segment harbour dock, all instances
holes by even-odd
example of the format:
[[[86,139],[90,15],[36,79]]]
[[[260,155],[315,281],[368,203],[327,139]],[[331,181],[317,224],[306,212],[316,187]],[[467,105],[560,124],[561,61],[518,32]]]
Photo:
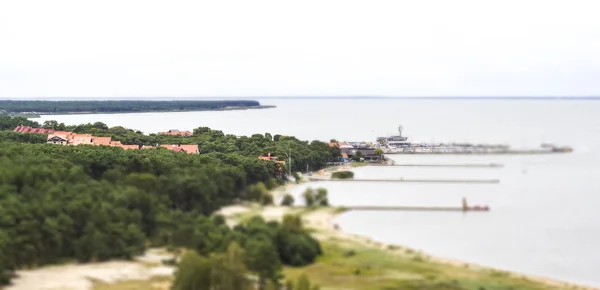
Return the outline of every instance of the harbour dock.
[[[391,150],[385,151],[385,155],[406,154],[414,154],[445,155],[527,155],[548,154],[552,154],[569,153],[573,151],[571,148],[565,147],[555,148],[554,150],[542,149],[516,150],[511,149],[503,150],[442,150],[420,151],[393,151]]]
[[[325,181],[348,182],[401,182],[424,183],[476,183],[487,184],[494,183],[498,183],[501,181],[498,179],[413,179],[406,179],[402,178],[398,179],[358,179],[354,178],[344,179],[336,179],[311,176],[307,178],[311,181]]]
[[[461,163],[455,164],[388,164],[374,163],[370,163],[369,166],[386,166],[409,167],[455,167],[478,168],[500,168],[504,167],[504,164],[490,163],[484,163],[476,164],[478,163],[466,164],[459,164]]]
[[[342,209],[350,211],[441,211],[464,212],[469,211],[484,212],[489,211],[489,207],[485,206],[477,206],[462,208],[464,207],[450,207],[416,206],[346,206]]]

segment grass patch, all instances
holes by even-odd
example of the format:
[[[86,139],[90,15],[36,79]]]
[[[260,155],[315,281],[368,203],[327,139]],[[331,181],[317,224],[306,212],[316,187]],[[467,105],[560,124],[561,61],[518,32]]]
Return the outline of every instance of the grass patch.
[[[98,280],[92,280],[93,284],[93,290],[166,290],[170,289],[172,281],[172,277],[156,277],[146,280],[135,280],[123,281],[112,283],[108,283],[102,282]]]
[[[514,290],[518,289],[531,290],[556,290],[565,288],[530,281],[520,277],[512,276],[509,272],[473,269],[467,268],[462,265],[449,265],[435,262],[412,250],[406,250],[407,254],[403,251],[396,254],[386,249],[378,249],[346,241],[342,243],[333,239],[322,241],[324,253],[314,264],[301,268],[287,267],[283,270],[287,278],[296,279],[300,274],[305,273],[316,283],[327,289],[413,289],[446,290]]]
[[[369,164],[362,162],[352,162],[354,163],[350,163],[351,167],[359,167],[366,166]]]

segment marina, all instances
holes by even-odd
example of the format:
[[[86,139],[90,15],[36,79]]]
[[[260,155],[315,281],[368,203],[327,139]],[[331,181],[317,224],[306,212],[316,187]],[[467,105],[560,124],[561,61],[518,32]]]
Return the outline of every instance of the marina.
[[[567,153],[574,151],[571,147],[546,143],[542,143],[538,148],[522,148],[516,149],[504,144],[477,144],[453,142],[415,142],[409,141],[407,136],[402,136],[403,126],[398,126],[398,135],[394,135],[385,137],[378,137],[375,142],[339,142],[335,145],[341,149],[341,151],[349,156],[359,155],[366,160],[378,160],[382,159],[381,154],[482,154],[544,154]],[[374,151],[380,148],[379,155]]]

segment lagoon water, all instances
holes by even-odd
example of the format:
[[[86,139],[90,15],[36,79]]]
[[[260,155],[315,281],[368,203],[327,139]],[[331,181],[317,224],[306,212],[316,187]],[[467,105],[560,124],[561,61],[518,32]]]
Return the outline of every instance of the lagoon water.
[[[292,135],[301,139],[326,141],[332,138],[349,141],[373,140],[377,137],[395,133],[399,123],[405,127],[404,134],[414,141],[463,141],[475,143],[504,143],[521,148],[537,147],[544,142],[572,146],[575,150],[572,154],[503,156],[493,155],[466,156],[400,155],[390,156],[398,163],[502,163],[502,168],[366,167],[356,169],[356,178],[479,178],[500,179],[500,184],[451,184],[324,182],[311,186],[327,186],[331,203],[337,205],[419,205],[460,206],[461,198],[466,197],[470,204],[489,205],[492,211],[463,213],[443,212],[349,212],[335,219],[344,231],[370,236],[379,241],[404,245],[435,255],[515,271],[600,287],[600,210],[600,101],[532,100],[330,100],[264,100],[263,105],[278,105],[277,109],[237,111],[45,116],[40,121],[52,119],[71,124],[101,121],[111,126],[120,125],[150,133],[172,129],[192,129],[203,125],[237,135],[261,133]],[[296,188],[298,195],[304,188]]]

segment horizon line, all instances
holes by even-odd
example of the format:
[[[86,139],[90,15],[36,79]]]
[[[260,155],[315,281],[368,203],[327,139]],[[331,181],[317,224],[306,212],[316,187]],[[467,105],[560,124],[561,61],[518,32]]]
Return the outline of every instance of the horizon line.
[[[32,97],[18,98],[0,97],[0,100],[23,101],[53,101],[68,100],[91,101],[106,100],[110,101],[127,100],[156,100],[160,99],[179,100],[205,100],[209,99],[214,100],[228,100],[232,99],[239,100],[280,99],[309,99],[313,100],[324,99],[386,99],[423,100],[500,100],[590,100],[600,100],[600,96],[247,96],[243,97],[237,96],[216,96],[212,97],[202,96],[178,96],[174,97],[156,96],[148,97],[141,96],[137,97],[48,97]]]

